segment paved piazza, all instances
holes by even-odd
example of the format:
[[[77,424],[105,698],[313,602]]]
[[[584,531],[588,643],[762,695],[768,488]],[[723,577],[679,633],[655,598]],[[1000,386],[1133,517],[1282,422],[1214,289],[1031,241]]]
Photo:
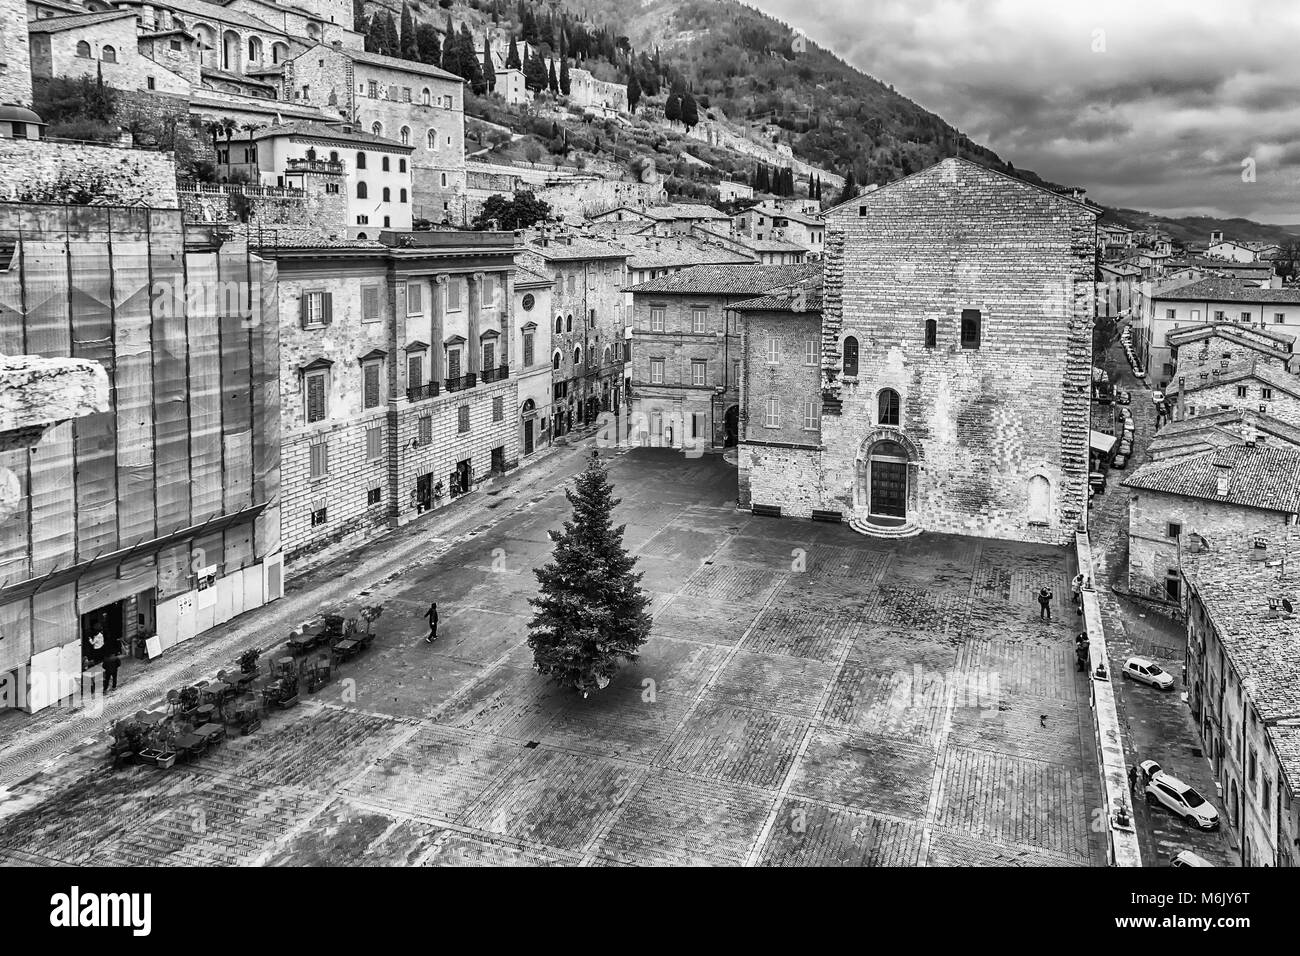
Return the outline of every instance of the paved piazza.
[[[9,792],[0,807],[0,861],[7,863],[189,865],[1102,865],[1103,837],[1089,826],[1100,803],[1085,681],[1073,668],[1072,559],[1065,550],[933,535],[896,543],[869,540],[842,526],[765,518],[735,512],[735,469],[713,455],[695,461],[667,451],[637,450],[611,459],[622,520],[653,600],[654,630],[641,658],[603,692],[587,701],[536,676],[525,640],[534,568],[549,556],[548,528],[558,527],[569,509],[561,495],[540,496],[447,554],[379,586],[365,598],[385,604],[374,649],[341,668],[337,682],[186,767],[110,769],[105,742],[74,751]],[[1057,593],[1057,621],[1040,624],[1033,595],[1045,583]],[[426,646],[422,614],[432,597],[441,610],[440,641]]]

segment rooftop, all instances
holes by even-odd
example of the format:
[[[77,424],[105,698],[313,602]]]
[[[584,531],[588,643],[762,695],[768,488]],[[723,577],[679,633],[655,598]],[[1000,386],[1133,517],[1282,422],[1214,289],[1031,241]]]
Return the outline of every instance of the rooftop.
[[[1287,597],[1295,607],[1300,586],[1300,541],[1293,530],[1274,527],[1256,534],[1225,536],[1209,541],[1206,549],[1184,551],[1182,570],[1206,611],[1227,655],[1262,719],[1266,722],[1300,716],[1300,618],[1270,609],[1270,598]],[[1257,539],[1265,544],[1264,548],[1255,547]]]
[[[1148,449],[1153,458],[1160,460],[1178,455],[1204,451],[1240,442],[1253,432],[1259,444],[1274,439],[1300,447],[1300,428],[1250,409],[1231,409],[1213,412],[1169,424],[1163,427],[1150,442]]]
[[[564,233],[559,235],[550,234],[538,235],[530,239],[528,245],[542,258],[549,261],[556,261],[617,258],[626,259],[629,254],[626,249],[607,240],[595,239],[569,233]]]
[[[1288,787],[1293,795],[1300,795],[1300,724],[1289,723],[1270,726],[1266,731],[1287,781]]]
[[[461,77],[439,67],[411,60],[353,49],[338,48],[334,51],[342,54],[355,62],[424,75],[461,84],[465,82]],[[313,50],[308,50],[306,54],[312,54]]]
[[[705,294],[752,297],[760,296],[780,287],[820,277],[822,268],[821,263],[803,263],[790,265],[734,265],[730,266],[700,265],[663,277],[629,287],[626,291],[637,293],[687,294]]]
[[[411,152],[414,148],[393,140],[358,131],[349,131],[337,126],[307,121],[302,121],[264,127],[252,132],[250,138],[257,141],[286,136],[315,139],[323,141],[357,143],[384,149]]]
[[[1300,286],[1280,289],[1255,287],[1229,278],[1212,277],[1201,279],[1165,292],[1157,292],[1152,298],[1186,300],[1205,302],[1237,302],[1251,304],[1289,304],[1300,305]]]
[[[1300,449],[1289,445],[1252,445],[1243,443],[1171,459],[1157,460],[1144,464],[1122,482],[1122,486],[1288,514],[1300,514]],[[1218,494],[1220,475],[1228,476],[1227,494]]]
[[[750,312],[788,312],[794,314],[821,313],[823,301],[823,283],[820,273],[815,278],[796,283],[770,292],[766,295],[735,304],[732,308],[737,311]]]
[[[125,10],[108,11],[30,20],[28,26],[28,33],[51,34],[96,25],[127,17],[134,18],[135,14]]]
[[[1166,342],[1172,346],[1217,336],[1226,337],[1256,347],[1264,347],[1283,352],[1291,353],[1296,336],[1263,328],[1228,322],[1208,322],[1174,329],[1166,333]],[[1266,346],[1256,340],[1261,337],[1271,342]]]
[[[1274,368],[1264,363],[1261,355],[1252,355],[1248,361],[1231,365],[1226,368],[1214,368],[1207,366],[1198,366],[1192,374],[1179,374],[1177,380],[1171,383],[1166,391],[1170,395],[1190,394],[1206,389],[1247,379],[1252,379],[1296,397],[1300,397],[1300,377]]]

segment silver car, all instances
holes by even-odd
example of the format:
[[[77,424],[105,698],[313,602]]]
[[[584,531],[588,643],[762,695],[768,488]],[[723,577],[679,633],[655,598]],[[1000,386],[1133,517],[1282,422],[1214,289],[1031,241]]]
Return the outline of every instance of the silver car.
[[[1126,678],[1143,683],[1161,690],[1168,690],[1173,687],[1174,679],[1172,675],[1161,668],[1154,662],[1148,659],[1139,657],[1130,657],[1124,664],[1122,673]]]
[[[1145,761],[1139,765],[1146,783],[1144,793],[1148,805],[1163,805],[1190,825],[1205,830],[1216,830],[1221,823],[1216,809],[1191,786],[1163,771],[1155,761]]]

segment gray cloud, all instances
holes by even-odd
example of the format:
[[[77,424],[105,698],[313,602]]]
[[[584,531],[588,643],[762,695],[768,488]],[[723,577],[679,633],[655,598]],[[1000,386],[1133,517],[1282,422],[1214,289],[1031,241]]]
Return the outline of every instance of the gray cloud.
[[[1240,216],[1283,224],[1300,224],[1300,5],[1291,0],[1109,0],[1046,4],[1036,0],[750,0],[751,5],[805,30],[813,40],[942,117],[1007,160],[1056,181],[1086,186],[1097,201],[1172,215]],[[1242,161],[1254,159],[1256,182],[1242,182]]]

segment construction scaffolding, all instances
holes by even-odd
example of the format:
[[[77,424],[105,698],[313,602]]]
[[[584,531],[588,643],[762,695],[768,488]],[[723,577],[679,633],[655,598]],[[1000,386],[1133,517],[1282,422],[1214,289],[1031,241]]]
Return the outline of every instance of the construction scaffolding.
[[[16,477],[23,501],[0,527],[0,683],[22,684],[24,676],[81,665],[83,630],[107,628],[125,653],[153,655],[242,611],[279,596],[279,364],[276,266],[251,255],[245,243],[188,242],[179,210],[0,204],[0,268],[0,330],[0,353],[84,358],[105,366],[110,380],[110,410],[53,427],[34,448],[0,451],[0,473]]]

